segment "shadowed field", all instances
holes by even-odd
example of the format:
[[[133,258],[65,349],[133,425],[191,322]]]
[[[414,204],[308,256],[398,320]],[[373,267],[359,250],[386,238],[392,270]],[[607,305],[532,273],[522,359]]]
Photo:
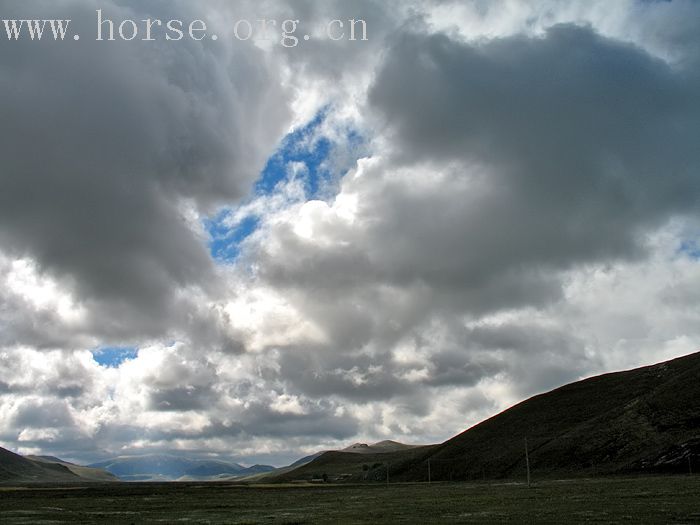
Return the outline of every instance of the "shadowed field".
[[[0,487],[0,522],[6,525],[62,523],[274,523],[442,523],[449,522],[472,523],[498,522],[529,523],[629,522],[634,523],[700,523],[700,476],[599,479],[543,482],[529,487],[521,484],[441,484],[351,485],[245,486],[222,483],[152,483],[84,484],[60,487],[52,486]]]

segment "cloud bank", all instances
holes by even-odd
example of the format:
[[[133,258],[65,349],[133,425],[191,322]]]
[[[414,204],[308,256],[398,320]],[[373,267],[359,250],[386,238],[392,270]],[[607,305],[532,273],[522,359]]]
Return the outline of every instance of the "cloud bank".
[[[699,40],[686,21],[700,14],[695,3],[558,3],[364,2],[239,4],[209,2],[201,14],[187,2],[99,3],[113,18],[208,16],[223,34],[232,15],[294,16],[310,24],[332,18],[365,17],[371,30],[369,42],[333,42],[318,37],[295,49],[229,40],[153,45],[147,42],[4,43],[0,51],[0,411],[0,445],[24,451],[50,453],[85,462],[126,451],[174,450],[280,463],[317,450],[360,440],[440,441],[527,396],[591,374],[654,362],[696,350],[700,334],[698,221],[700,156],[694,138],[700,135]],[[89,24],[97,3],[76,1],[9,6],[3,17],[57,16],[69,10],[77,24]],[[125,347],[125,359],[100,366],[93,354],[110,346]]]

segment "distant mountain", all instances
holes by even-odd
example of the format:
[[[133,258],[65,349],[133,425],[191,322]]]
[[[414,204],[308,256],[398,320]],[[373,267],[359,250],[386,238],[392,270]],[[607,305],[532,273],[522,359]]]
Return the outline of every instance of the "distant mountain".
[[[291,464],[287,467],[282,467],[284,468],[301,466],[308,463],[312,461],[325,452],[326,451],[321,451],[301,458],[297,460]]]
[[[290,465],[278,468],[265,472],[249,474],[250,475],[242,476],[235,479],[238,481],[242,481],[248,483],[260,482],[267,481],[282,475],[310,462],[325,452],[321,451],[304,457],[297,460]]]
[[[15,483],[38,482],[45,483],[50,482],[73,483],[87,480],[92,481],[117,481],[116,477],[106,472],[96,469],[84,467],[63,461],[57,458],[49,456],[32,456],[24,457],[0,447],[0,482],[7,483]]]
[[[429,473],[432,480],[525,479],[526,474],[525,455],[526,439],[532,475],[536,477],[565,477],[642,473],[676,473],[700,470],[700,352],[670,361],[629,371],[606,374],[576,382],[533,397],[475,426],[439,445],[398,450],[382,453],[375,450],[380,444],[371,445],[355,444],[342,451],[326,452],[309,463],[283,473],[271,480],[309,479],[324,474],[345,481],[386,480],[388,467],[390,479],[397,481],[426,481]]]
[[[227,479],[274,470],[274,467],[265,465],[255,465],[251,467],[245,467],[239,464],[219,460],[193,459],[167,454],[149,454],[147,455],[121,456],[93,464],[89,467],[102,468],[126,481],[149,481],[186,480]]]
[[[118,478],[113,474],[101,468],[93,468],[85,466],[77,465],[73,463],[67,462],[53,456],[35,456],[29,455],[24,457],[33,461],[48,464],[55,464],[64,466],[73,473],[85,480],[98,481],[118,481]]]
[[[178,481],[201,480],[213,481],[217,480],[224,481],[236,480],[250,476],[257,475],[262,475],[274,471],[275,467],[268,465],[261,465],[257,464],[250,467],[245,467],[238,471],[233,473],[229,472],[223,472],[217,473],[207,466],[201,469],[196,469],[178,478]]]
[[[250,475],[240,478],[239,481],[252,482],[272,481],[281,480],[288,480],[293,479],[287,474],[294,472],[296,476],[300,475],[300,468],[314,461],[321,456],[328,454],[352,454],[352,461],[356,461],[360,465],[364,460],[361,456],[366,454],[370,455],[375,454],[382,454],[405,451],[423,447],[420,445],[409,445],[390,440],[385,440],[373,444],[355,443],[345,448],[338,451],[320,451],[310,455],[301,458],[287,466],[275,469],[271,471],[259,474]],[[313,477],[310,472],[306,474],[309,479]]]
[[[399,447],[393,450],[381,451],[371,451],[371,444],[366,447],[358,447],[336,451],[325,451],[311,461],[295,468],[282,469],[269,474],[265,479],[272,482],[308,481],[326,478],[331,481],[350,481],[354,482],[377,481],[385,481],[387,474],[387,465],[390,470],[396,465],[404,464],[432,450],[436,445],[412,446]]]
[[[347,452],[364,454],[383,453],[393,452],[415,448],[421,445],[410,445],[390,440],[385,440],[372,444],[356,443],[339,451],[343,452]]]

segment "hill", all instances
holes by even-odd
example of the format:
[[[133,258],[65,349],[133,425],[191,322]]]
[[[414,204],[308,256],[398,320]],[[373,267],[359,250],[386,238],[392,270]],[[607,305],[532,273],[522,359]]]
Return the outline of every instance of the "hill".
[[[265,465],[255,465],[251,467],[245,467],[239,464],[219,460],[193,459],[167,454],[149,454],[145,455],[122,456],[91,464],[89,467],[102,468],[126,481],[160,481],[183,480],[212,480],[229,479],[274,470],[274,467]]]
[[[572,383],[526,400],[438,445],[400,450],[386,453],[358,452],[363,446],[323,454],[308,464],[277,477],[279,481],[306,479],[326,473],[337,480],[385,480],[388,466],[390,479],[400,481],[443,480],[524,479],[526,475],[526,440],[532,475],[538,477],[581,476],[642,473],[679,473],[700,468],[700,352],[677,359],[632,370],[601,375]]]
[[[336,451],[328,451],[321,453],[311,461],[294,468],[279,469],[266,476],[264,480],[273,482],[306,481],[326,479],[330,481],[348,481],[357,482],[386,480],[386,474],[387,464],[391,469],[394,464],[403,464],[422,456],[437,445],[430,445],[416,446],[397,443],[398,447],[390,446],[383,450],[381,446],[373,449],[373,445],[360,447],[352,446],[347,449]]]
[[[365,454],[387,453],[411,449],[421,445],[413,445],[405,444],[391,440],[385,440],[373,444],[357,443],[354,444],[341,450],[341,452],[345,452]]]
[[[274,479],[312,461],[325,452],[321,451],[301,458],[286,466],[277,468],[266,472],[256,473],[238,477],[235,479],[238,481],[242,481],[247,483],[264,482]]]
[[[27,459],[46,464],[55,464],[64,466],[73,473],[83,479],[94,481],[117,481],[120,479],[113,474],[101,468],[93,468],[79,465],[61,460],[61,459],[51,456],[34,456],[30,455],[24,457]]]
[[[303,457],[289,465],[265,473],[247,476],[239,479],[246,482],[281,481],[321,479],[324,473],[332,480],[352,480],[359,481],[386,476],[380,472],[384,461],[393,453],[399,453],[425,447],[420,445],[411,445],[389,440],[385,440],[373,444],[355,443],[343,449],[322,451]],[[323,457],[320,463],[314,463],[314,467],[310,469],[301,468]],[[329,461],[329,458],[336,458],[338,461]],[[325,465],[321,470],[318,465]]]
[[[92,469],[65,462],[57,458],[32,456],[25,457],[0,447],[0,483],[23,483],[30,482],[51,483],[55,482],[66,483],[73,483],[87,480],[94,481],[117,481],[115,477],[98,469]]]

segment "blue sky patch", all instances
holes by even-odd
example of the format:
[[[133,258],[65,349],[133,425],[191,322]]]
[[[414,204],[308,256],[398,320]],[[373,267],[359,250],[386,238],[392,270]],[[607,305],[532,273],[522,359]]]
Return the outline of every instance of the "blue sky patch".
[[[257,229],[259,222],[259,218],[255,216],[248,216],[241,221],[235,228],[230,228],[225,221],[229,214],[229,210],[226,209],[219,212],[215,218],[205,220],[205,226],[210,236],[209,246],[211,255],[215,260],[222,261],[227,261],[234,260],[237,256],[239,252],[239,247],[242,242]]]
[[[138,353],[138,349],[134,347],[100,347],[91,351],[94,359],[100,366],[107,367],[118,368],[125,360],[137,358]]]
[[[680,246],[679,252],[688,256],[693,259],[700,259],[700,242],[696,241],[683,241]]]
[[[327,110],[323,109],[309,123],[287,135],[282,141],[277,151],[268,161],[254,189],[256,195],[268,195],[274,192],[279,183],[287,179],[289,172],[289,164],[295,162],[304,163],[307,169],[305,180],[305,187],[308,199],[318,199],[323,180],[327,181],[330,174],[323,164],[328,158],[332,145],[328,138],[315,136],[317,129],[326,118]]]
[[[338,144],[319,134],[319,128],[325,121],[330,108],[326,107],[319,111],[313,119],[303,126],[289,133],[281,142],[277,150],[268,160],[247,202],[253,202],[256,198],[273,195],[282,191],[282,185],[290,179],[293,164],[303,165],[303,169],[295,171],[295,178],[303,182],[305,200],[330,200],[337,194],[339,182],[358,158],[366,154],[366,143],[362,135],[353,129],[347,130],[343,143]],[[231,218],[238,208],[224,207],[214,216],[204,220],[204,225],[210,237],[209,246],[211,255],[217,262],[228,263],[236,260],[240,252],[241,243],[259,227],[262,218],[252,214],[237,222],[235,226],[231,227]]]

